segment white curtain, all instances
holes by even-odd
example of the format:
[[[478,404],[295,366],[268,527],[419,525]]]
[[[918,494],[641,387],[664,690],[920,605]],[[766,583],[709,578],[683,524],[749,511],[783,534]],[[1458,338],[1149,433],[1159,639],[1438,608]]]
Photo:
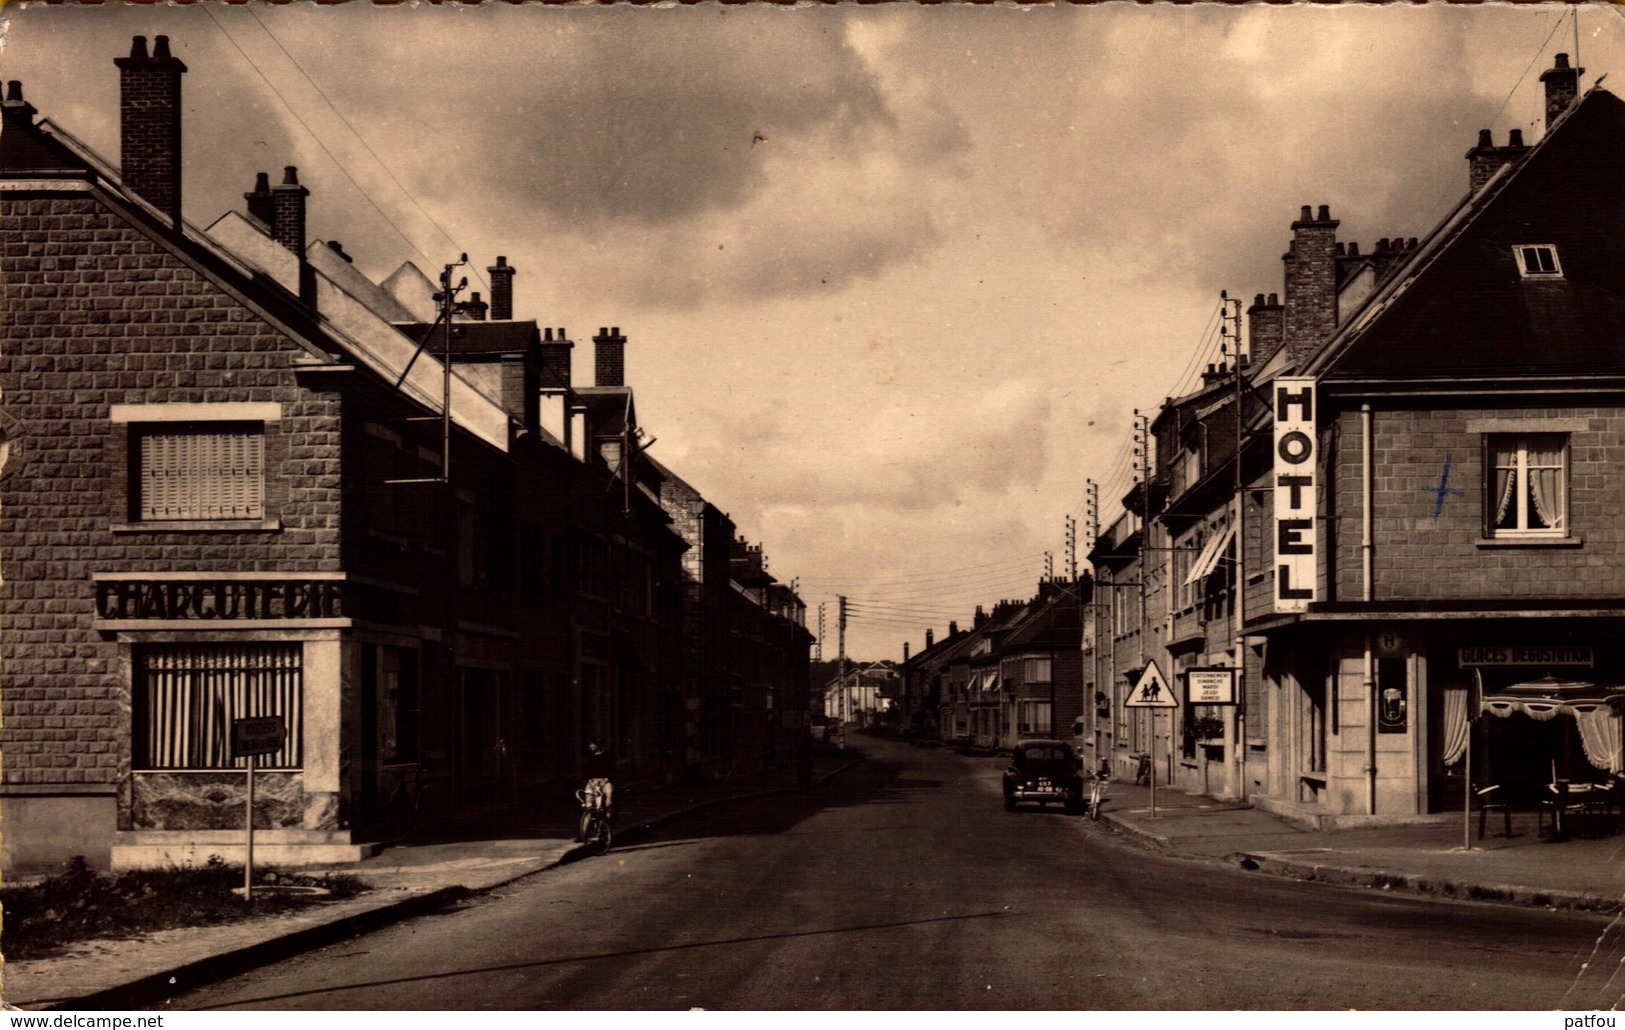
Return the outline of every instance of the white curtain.
[[[1610,707],[1599,707],[1588,711],[1577,712],[1576,717],[1584,751],[1588,760],[1595,767],[1617,775],[1621,770],[1621,720]]]
[[[1513,490],[1516,478],[1517,452],[1516,446],[1502,439],[1495,442],[1493,455],[1495,468],[1497,503],[1497,508],[1493,523],[1494,527],[1504,527],[1513,496]]]
[[[1443,725],[1444,729],[1443,764],[1449,766],[1456,764],[1463,756],[1466,749],[1470,727],[1467,717],[1468,697],[1469,692],[1467,686],[1446,688],[1443,697]]]
[[[1563,489],[1562,440],[1541,436],[1530,438],[1527,454],[1527,461],[1531,498],[1535,511],[1545,528],[1561,528],[1564,524],[1565,493]]]

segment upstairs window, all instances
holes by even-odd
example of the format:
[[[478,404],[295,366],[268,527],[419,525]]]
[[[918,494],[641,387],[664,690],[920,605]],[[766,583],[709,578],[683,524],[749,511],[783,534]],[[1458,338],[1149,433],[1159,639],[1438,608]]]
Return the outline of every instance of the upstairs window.
[[[262,520],[265,516],[264,461],[264,436],[262,423],[157,423],[132,426],[134,455],[132,516],[141,522]]]
[[[1562,278],[1562,273],[1555,246],[1549,245],[1518,245],[1513,248],[1518,264],[1520,275],[1525,278]]]
[[[1559,433],[1517,435],[1496,434],[1486,437],[1489,465],[1487,509],[1489,535],[1497,538],[1540,537],[1559,537],[1567,535],[1567,435]]]

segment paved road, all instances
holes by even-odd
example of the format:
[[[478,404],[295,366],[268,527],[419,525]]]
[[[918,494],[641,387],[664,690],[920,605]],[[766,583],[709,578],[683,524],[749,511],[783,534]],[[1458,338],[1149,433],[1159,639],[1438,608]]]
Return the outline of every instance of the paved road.
[[[808,795],[744,803],[670,827],[657,837],[520,882],[454,910],[349,941],[173,1000],[177,1009],[978,1009],[1503,1009],[1610,1008],[1625,994],[1625,972],[1615,981],[1625,942],[1607,917],[1346,891],[1165,857],[1114,838],[1101,826],[1052,810],[1001,811],[997,761],[882,744],[871,762]]]

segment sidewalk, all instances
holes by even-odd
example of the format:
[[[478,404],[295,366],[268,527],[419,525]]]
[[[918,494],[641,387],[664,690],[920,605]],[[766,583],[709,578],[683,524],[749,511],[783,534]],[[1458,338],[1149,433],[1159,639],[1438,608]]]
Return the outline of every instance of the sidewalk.
[[[313,905],[309,910],[226,925],[184,928],[143,935],[140,939],[90,941],[57,958],[4,962],[0,995],[6,1004],[29,1009],[129,1009],[152,1006],[177,993],[333,942],[437,909],[585,854],[573,840],[579,811],[573,800],[553,799],[532,810],[505,813],[498,825],[470,826],[439,842],[392,846],[362,863],[333,868],[356,874],[374,888],[358,898]],[[717,804],[798,790],[796,769],[789,765],[734,782],[662,787],[629,787],[617,792],[616,842],[632,842],[645,829]],[[863,759],[858,753],[831,751],[814,756],[813,783],[821,783]]]
[[[1151,788],[1113,781],[1101,817],[1122,832],[1176,855],[1226,862],[1251,870],[1305,880],[1453,898],[1608,911],[1620,909],[1625,891],[1625,835],[1576,836],[1560,840],[1539,834],[1535,813],[1514,813],[1510,838],[1498,813],[1491,813],[1484,838],[1478,839],[1478,813],[1473,813],[1469,835],[1459,814],[1443,821],[1418,825],[1310,830],[1241,803],[1219,801],[1160,786],[1156,793],[1156,815],[1151,814]]]

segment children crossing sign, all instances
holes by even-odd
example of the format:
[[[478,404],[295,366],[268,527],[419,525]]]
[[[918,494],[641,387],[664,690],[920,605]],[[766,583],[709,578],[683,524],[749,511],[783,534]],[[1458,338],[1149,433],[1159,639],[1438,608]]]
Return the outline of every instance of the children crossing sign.
[[[1123,702],[1125,707],[1166,708],[1175,708],[1179,706],[1173,693],[1154,660],[1143,670],[1130,694]]]

